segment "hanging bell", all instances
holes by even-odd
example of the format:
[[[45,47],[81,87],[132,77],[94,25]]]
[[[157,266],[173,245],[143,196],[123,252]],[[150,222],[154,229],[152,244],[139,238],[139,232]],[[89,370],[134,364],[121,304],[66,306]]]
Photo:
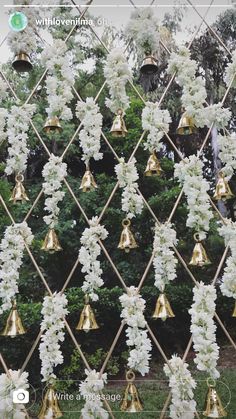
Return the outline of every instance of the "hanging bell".
[[[135,413],[139,412],[143,410],[143,408],[138,391],[134,383],[133,383],[135,379],[135,375],[133,371],[129,370],[126,374],[126,379],[128,383],[126,388],[125,391],[121,406],[120,407],[121,411],[129,412],[131,413]]]
[[[236,317],[236,300],[235,302],[234,310],[232,316],[232,317]]]
[[[209,383],[209,378],[207,381],[208,387],[208,391],[206,399],[206,408],[204,412],[203,413],[204,416],[211,418],[220,418],[228,416],[222,405],[222,403],[216,391],[215,386],[215,382],[212,384]]]
[[[13,63],[12,61],[12,66],[18,73],[22,73],[31,71],[33,67],[33,66],[28,55],[24,52],[20,52],[19,54],[15,56]]]
[[[146,176],[152,176],[156,175],[161,176],[163,171],[160,165],[160,163],[154,151],[150,156],[148,160],[146,168],[144,174]]]
[[[99,327],[96,321],[94,313],[89,303],[89,298],[86,294],[85,299],[85,305],[81,313],[79,322],[76,328],[76,330],[81,330],[86,332],[86,333],[90,331],[91,330],[95,330],[99,328]]]
[[[56,233],[54,229],[52,228],[50,228],[45,238],[42,246],[41,249],[42,250],[53,253],[54,252],[63,250],[60,244]]]
[[[138,246],[134,237],[130,229],[130,227],[131,223],[129,219],[125,219],[122,221],[123,231],[122,229],[120,240],[118,246],[119,249],[123,250],[127,253],[131,250],[129,249],[137,248]]]
[[[181,117],[177,130],[177,134],[182,135],[190,135],[196,132],[196,128],[195,126],[192,118],[188,116],[186,112],[185,111]]]
[[[17,309],[17,305],[15,299],[12,304],[12,308],[8,317],[6,325],[4,329],[1,334],[1,336],[8,336],[13,338],[14,337],[25,334],[26,332],[22,324],[22,322]]]
[[[84,192],[87,192],[92,191],[98,188],[98,187],[95,181],[94,177],[91,172],[88,165],[86,165],[86,170],[83,176],[80,187],[78,188],[80,189]]]
[[[208,257],[206,251],[203,246],[201,242],[199,240],[198,234],[196,233],[195,232],[194,237],[196,243],[194,247],[192,257],[189,263],[189,265],[196,266],[200,266],[200,267],[211,264],[211,262]]]
[[[143,74],[147,75],[151,75],[156,73],[158,69],[157,61],[158,60],[151,55],[147,55],[143,60],[140,68],[140,72]]]
[[[152,317],[153,319],[157,319],[159,318],[164,321],[168,318],[175,317],[169,302],[165,294],[161,293],[163,294],[160,294],[157,300],[155,310]]]
[[[60,409],[56,395],[53,387],[51,385],[47,390],[43,400],[43,404],[42,405],[41,410],[38,416],[39,419],[53,418],[58,418],[63,416],[63,415]]]
[[[215,192],[213,198],[213,199],[217,200],[221,200],[226,201],[224,200],[230,199],[234,197],[234,195],[231,190],[227,180],[226,181],[225,176],[223,172],[221,170],[218,175],[219,177],[218,181],[217,182]]]
[[[125,137],[125,136],[128,132],[126,128],[125,122],[124,120],[122,108],[117,111],[117,114],[114,119],[113,122],[110,132],[111,133],[113,137]]]
[[[62,126],[61,128],[60,122],[58,117],[54,116],[55,117],[48,118],[45,123],[44,128],[43,127],[44,132],[48,134],[53,132],[60,133],[62,130]]]
[[[19,174],[16,175],[15,179],[16,183],[9,201],[13,201],[14,204],[18,202],[25,202],[29,201],[29,199],[26,193],[25,189],[23,185],[24,177],[23,175],[19,173]]]

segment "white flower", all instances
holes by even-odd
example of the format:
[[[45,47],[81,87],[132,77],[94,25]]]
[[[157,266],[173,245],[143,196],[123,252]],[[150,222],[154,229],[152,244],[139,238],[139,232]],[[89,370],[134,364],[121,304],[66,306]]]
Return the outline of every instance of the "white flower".
[[[43,188],[44,194],[48,196],[45,201],[45,205],[44,210],[50,213],[48,215],[43,217],[46,224],[53,228],[57,225],[58,221],[58,217],[60,210],[58,203],[62,201],[64,197],[65,193],[62,191],[60,191],[64,179],[67,175],[67,167],[66,163],[62,162],[61,158],[51,154],[48,162],[44,166],[42,173],[44,180],[43,184]]]
[[[158,103],[147,102],[145,107],[142,112],[142,125],[143,129],[149,131],[147,139],[144,143],[144,149],[148,149],[151,153],[154,151],[158,152],[161,148],[161,144],[160,141],[163,137],[165,133],[169,132],[169,125],[171,122],[171,118],[168,110],[163,110],[159,109]]]
[[[138,173],[135,165],[136,159],[134,158],[126,164],[124,158],[120,158],[120,163],[115,166],[115,170],[120,187],[123,188],[122,195],[122,209],[126,214],[126,218],[133,218],[137,214],[141,214],[143,207],[143,201],[137,190],[138,189],[138,185],[136,181],[139,179]]]
[[[216,342],[216,326],[213,319],[215,311],[216,290],[213,285],[206,285],[202,282],[200,282],[199,286],[195,286],[193,290],[193,303],[189,312],[191,316],[191,330],[193,338],[193,345],[196,355],[194,361],[200,371],[206,371],[212,378],[217,379],[220,375],[217,369],[217,363],[219,356],[219,348]]]
[[[99,160],[104,156],[100,151],[101,146],[100,139],[102,131],[102,116],[99,110],[99,106],[95,103],[94,98],[88,97],[85,102],[77,102],[76,113],[77,117],[80,119],[83,126],[79,133],[80,144],[83,152],[82,159],[87,165],[91,158],[94,158],[94,160]]]
[[[98,224],[98,217],[93,217],[90,222],[90,227],[85,229],[80,240],[82,246],[79,252],[79,260],[82,266],[82,272],[86,273],[82,288],[83,292],[88,295],[94,301],[98,301],[98,296],[96,292],[104,283],[102,277],[102,271],[98,257],[101,253],[101,248],[98,242],[107,238],[108,234],[107,230],[102,225]]]
[[[85,400],[85,404],[82,410],[81,409],[81,414],[83,419],[92,419],[96,418],[103,419],[108,419],[110,414],[103,409],[103,405],[101,399],[101,393],[104,388],[104,386],[107,382],[107,373],[101,375],[95,370],[87,371],[89,370],[85,369],[86,377],[84,381],[80,383],[79,387],[80,393]]]
[[[28,245],[32,244],[33,236],[31,230],[28,226],[26,222],[21,223],[12,225],[7,227],[5,231],[4,237],[0,244],[0,298],[2,302],[0,309],[0,314],[7,310],[11,308],[12,301],[15,297],[18,292],[18,288],[19,272],[21,266],[23,262],[23,255],[25,243]]]
[[[232,255],[228,257],[226,261],[226,267],[224,268],[224,272],[222,278],[222,283],[220,287],[222,294],[228,297],[233,297],[236,301],[236,222],[229,220],[225,220],[226,224],[222,225],[218,230],[220,235],[224,238],[226,246],[229,246]]]
[[[65,335],[63,330],[65,325],[63,319],[68,313],[67,306],[68,302],[65,294],[55,293],[51,296],[44,297],[43,305],[41,313],[42,313],[43,317],[41,324],[41,330],[43,333],[41,337],[41,342],[39,346],[39,350],[41,362],[41,373],[43,377],[43,381],[47,381],[57,377],[55,375],[52,370],[58,365],[63,363],[63,356],[60,347],[60,342],[64,342],[64,335]]]
[[[132,78],[132,74],[130,70],[125,56],[121,48],[115,48],[108,54],[106,63],[104,67],[104,75],[109,89],[110,99],[106,99],[106,104],[109,109],[115,114],[121,108],[124,112],[129,106],[129,98],[126,93],[126,85],[128,80]]]
[[[236,52],[235,50],[232,54],[232,62],[227,65],[225,72],[225,81],[228,86],[233,78],[234,76],[233,84],[232,82],[232,87],[236,88],[236,76],[235,78],[236,70]]]
[[[199,239],[202,240],[206,238],[206,234],[209,230],[209,223],[213,216],[207,191],[209,190],[209,184],[203,177],[203,163],[197,156],[193,155],[184,159],[179,163],[175,164],[175,169],[174,176],[177,177],[180,183],[183,187],[184,192],[187,198],[188,209],[189,211],[186,225],[189,227],[194,229],[199,235]]]
[[[228,181],[232,176],[233,174],[236,169],[236,133],[232,133],[231,135],[222,135],[218,132],[217,141],[219,149],[219,157],[224,165],[225,165],[222,170],[225,175],[226,177],[227,175]]]
[[[155,281],[154,285],[162,292],[164,293],[165,285],[176,278],[176,270],[177,260],[174,255],[173,246],[177,244],[176,231],[172,227],[171,223],[167,223],[159,225],[156,222],[155,229],[155,234],[153,246],[153,251],[154,257],[153,262],[155,274]]]
[[[6,82],[1,78],[0,79],[0,102],[1,102],[7,98],[8,96],[8,86]],[[0,111],[2,110],[0,107]],[[6,111],[5,108],[4,110]]]
[[[10,378],[7,374],[3,373],[0,376],[0,414],[2,418],[11,419],[24,419],[26,414],[23,414],[24,405],[18,404],[13,403],[13,392],[19,389],[23,389],[27,391],[29,389],[28,376],[27,372],[20,373],[20,370],[13,370],[9,369]]]
[[[0,109],[0,142],[2,143],[7,137],[6,127],[7,113],[8,115],[7,109],[1,108]]]
[[[196,403],[193,398],[195,393],[193,392],[196,387],[196,382],[192,377],[190,372],[188,368],[188,364],[183,361],[180,357],[173,355],[168,364],[164,364],[164,371],[169,379],[169,385],[171,389],[172,398],[170,408],[170,418],[175,419],[194,419],[196,410]]]

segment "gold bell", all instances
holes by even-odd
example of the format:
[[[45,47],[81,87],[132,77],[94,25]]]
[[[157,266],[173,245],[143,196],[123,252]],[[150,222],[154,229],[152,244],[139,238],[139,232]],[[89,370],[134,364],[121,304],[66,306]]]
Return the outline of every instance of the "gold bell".
[[[52,253],[57,251],[61,251],[62,249],[61,245],[60,244],[56,233],[54,229],[52,228],[50,228],[44,240],[41,250],[47,251]]]
[[[51,385],[47,390],[43,400],[43,402],[41,410],[38,416],[39,419],[44,419],[48,417],[53,418],[58,418],[63,416],[63,415],[60,409],[56,395],[53,387]]]
[[[195,126],[192,118],[188,116],[186,112],[185,111],[181,117],[177,130],[177,134],[182,135],[190,135],[196,132],[196,128]]]
[[[196,243],[194,247],[192,257],[189,263],[189,265],[196,266],[200,266],[200,267],[211,264],[211,262],[208,257],[205,249],[204,248],[202,244],[199,240],[197,232],[196,234],[195,232],[194,237]]]
[[[236,300],[235,302],[234,310],[232,316],[232,317],[236,317]]]
[[[127,411],[125,412],[135,413],[139,412],[143,410],[143,408],[138,391],[134,383],[133,382],[135,379],[135,375],[133,371],[129,370],[126,374],[126,379],[128,383],[126,388],[125,391],[121,406],[120,407],[121,411]]]
[[[225,176],[223,172],[221,170],[218,175],[219,177],[218,181],[217,182],[215,192],[213,198],[213,199],[217,200],[221,200],[226,201],[224,200],[230,199],[234,197],[234,195],[231,190],[227,180],[226,181]]]
[[[22,324],[22,322],[17,309],[17,305],[15,299],[12,304],[12,308],[8,317],[6,325],[4,329],[1,334],[3,336],[16,337],[16,336],[25,334],[26,332]]]
[[[175,317],[169,302],[165,294],[161,293],[163,294],[160,294],[157,300],[155,310],[153,314],[152,318],[157,319],[159,318],[164,321],[168,318]]]
[[[62,130],[62,126],[61,128],[60,122],[58,117],[54,116],[55,117],[48,118],[45,123],[43,130],[48,134],[53,132],[60,133]]]
[[[12,61],[12,66],[18,73],[22,73],[31,71],[33,67],[33,66],[28,55],[24,52],[20,52],[19,54],[15,56],[13,63]]]
[[[120,240],[118,246],[119,249],[123,250],[127,253],[131,250],[129,249],[137,248],[138,246],[134,237],[130,229],[130,227],[131,223],[129,219],[125,219],[122,221],[123,231],[122,229]]]
[[[82,330],[86,332],[86,333],[90,331],[91,330],[95,330],[99,328],[99,327],[96,321],[94,313],[89,303],[89,298],[86,294],[85,299],[85,305],[81,313],[79,322],[76,328],[76,330]]]
[[[87,192],[92,191],[98,188],[98,187],[95,181],[94,177],[91,172],[88,165],[86,166],[86,170],[83,176],[79,189],[82,189],[83,192]]]
[[[24,177],[22,174],[17,174],[15,178],[16,184],[12,192],[12,194],[9,200],[9,201],[13,201],[13,203],[21,202],[25,202],[29,201],[29,199],[26,193],[25,189],[23,185]]]
[[[144,174],[146,176],[151,176],[158,175],[158,176],[162,175],[163,170],[162,169],[160,165],[160,163],[154,151],[150,156],[148,160],[146,168]]]
[[[151,55],[147,55],[143,60],[140,69],[141,73],[148,75],[151,75],[157,72],[158,68],[157,63],[157,59],[155,58]]]
[[[204,416],[211,418],[220,418],[228,416],[222,405],[222,403],[216,391],[215,386],[215,382],[212,384],[209,383],[209,379],[207,380],[208,386],[208,393],[206,399],[206,408],[204,412],[203,413]]]
[[[124,137],[128,132],[126,128],[125,122],[123,117],[123,113],[122,109],[117,110],[117,114],[114,119],[113,122],[110,132],[111,133],[113,137]]]

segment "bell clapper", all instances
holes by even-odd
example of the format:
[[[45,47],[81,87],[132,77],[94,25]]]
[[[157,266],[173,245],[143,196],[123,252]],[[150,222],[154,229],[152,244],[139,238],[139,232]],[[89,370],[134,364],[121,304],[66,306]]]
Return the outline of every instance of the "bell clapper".
[[[194,239],[196,243],[194,247],[192,257],[189,263],[189,265],[196,266],[201,266],[199,267],[205,266],[211,264],[211,262],[208,257],[206,251],[201,242],[199,239],[199,234],[197,233],[194,234]]]
[[[128,384],[127,385],[125,390],[124,397],[121,404],[120,409],[122,411],[133,413],[139,412],[143,410],[143,408],[138,391],[135,384],[134,383],[135,379],[135,375],[133,371],[129,370],[126,374],[126,380]]]
[[[29,199],[26,193],[25,189],[23,185],[24,177],[21,173],[18,173],[15,178],[16,183],[9,201],[13,201],[14,204],[18,202],[22,202],[21,203],[29,201]]]

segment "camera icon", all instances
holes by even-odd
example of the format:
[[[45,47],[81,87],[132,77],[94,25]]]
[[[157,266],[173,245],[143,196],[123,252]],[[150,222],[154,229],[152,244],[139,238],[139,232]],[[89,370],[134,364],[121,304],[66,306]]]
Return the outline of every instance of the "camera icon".
[[[13,392],[13,403],[18,404],[25,404],[29,403],[29,392],[26,390],[22,389],[18,389]]]

